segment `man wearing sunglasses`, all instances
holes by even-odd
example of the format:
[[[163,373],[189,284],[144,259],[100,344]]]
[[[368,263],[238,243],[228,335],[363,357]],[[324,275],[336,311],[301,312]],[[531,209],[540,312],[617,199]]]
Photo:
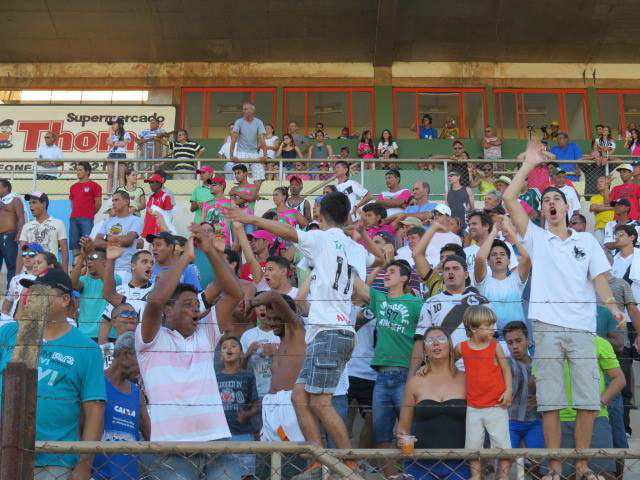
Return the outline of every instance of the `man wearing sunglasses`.
[[[19,299],[24,287],[19,283],[23,279],[31,280],[35,279],[34,268],[34,258],[38,253],[42,253],[45,251],[40,245],[33,243],[22,246],[21,254],[24,270],[12,278],[3,302],[2,313],[13,317],[17,309]]]
[[[47,131],[44,135],[45,144],[40,144],[36,152],[36,156],[39,160],[36,166],[37,180],[57,180],[60,176],[60,170],[63,166],[62,157],[63,159],[63,153],[59,146],[56,144],[57,138],[56,134],[51,131]]]
[[[100,344],[103,356],[105,370],[112,364],[113,360],[115,346],[117,339],[127,332],[134,332],[139,321],[139,314],[130,303],[123,303],[113,308],[111,315],[111,324],[112,326],[111,333],[115,333],[115,335],[108,335],[114,340]]]
[[[80,248],[78,259],[71,272],[71,278],[74,290],[80,292],[79,309],[77,320],[78,327],[83,333],[97,342],[101,320],[101,316],[107,304],[106,300],[102,295],[104,283],[103,279],[105,271],[105,251],[94,249],[93,244],[86,236],[80,239]],[[87,275],[80,275],[85,261],[87,268]],[[116,275],[116,285],[120,284],[121,278]]]

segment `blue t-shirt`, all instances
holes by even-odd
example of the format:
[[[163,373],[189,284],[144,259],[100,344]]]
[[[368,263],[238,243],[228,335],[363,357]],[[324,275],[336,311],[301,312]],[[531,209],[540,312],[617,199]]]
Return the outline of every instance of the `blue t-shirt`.
[[[195,262],[199,276],[200,284],[206,288],[209,284],[213,282],[215,278],[215,274],[207,256],[203,251],[196,247],[195,252]]]
[[[80,307],[77,321],[79,330],[90,338],[94,338],[98,337],[99,329],[102,319],[102,315],[107,305],[107,301],[103,296],[103,278],[95,278],[89,275],[83,275],[79,278],[83,286],[80,298]],[[121,285],[121,278],[116,273],[115,278],[116,286]]]
[[[438,134],[437,130],[433,127],[426,128],[420,124],[419,129],[419,135],[421,139],[436,139],[438,138]]]
[[[199,292],[203,290],[200,283],[197,269],[194,264],[188,264],[184,270],[180,278],[179,283],[185,283],[193,285],[197,290]],[[156,263],[153,267],[151,277],[151,282],[154,283],[156,282],[158,274],[162,272],[173,268],[173,265],[169,266],[162,266]]]
[[[36,441],[80,441],[80,428],[79,421],[83,403],[89,401],[106,400],[102,354],[98,345],[76,328],[70,327],[69,331],[61,337],[54,340],[43,342],[39,355],[36,414]],[[0,373],[4,370],[10,360],[16,344],[16,336],[18,329],[18,323],[12,322],[0,327]],[[69,454],[37,454],[34,466],[60,466],[72,468],[77,462],[77,455]],[[2,376],[0,375],[0,389],[2,385]]]
[[[99,233],[103,235],[120,236],[125,236],[131,232],[135,232],[138,238],[141,234],[143,229],[143,221],[141,217],[132,215],[123,218],[119,217],[112,217],[105,220]],[[136,240],[134,240],[130,246],[123,249],[122,255],[115,260],[115,271],[130,271],[130,265],[132,256],[136,253]]]
[[[557,160],[578,160],[582,158],[582,153],[580,148],[577,144],[573,143],[568,143],[567,148],[562,148],[557,145],[549,149],[551,153],[555,154]],[[577,169],[577,164],[565,163],[560,164],[560,168],[568,173],[575,173]],[[574,175],[568,175],[568,179],[569,178],[573,180],[579,178]]]
[[[140,440],[140,391],[138,386],[131,383],[131,391],[127,393],[120,391],[112,385],[109,379],[105,377],[107,400],[105,407],[104,429],[101,441],[128,442]],[[94,457],[92,478],[96,480],[127,480],[139,478],[138,463],[139,459],[135,456],[124,454],[115,454],[107,456],[103,454],[98,454]]]
[[[436,203],[428,202],[428,203],[421,205],[410,205],[405,208],[405,213],[409,214],[416,213],[427,213],[433,211],[437,205]]]

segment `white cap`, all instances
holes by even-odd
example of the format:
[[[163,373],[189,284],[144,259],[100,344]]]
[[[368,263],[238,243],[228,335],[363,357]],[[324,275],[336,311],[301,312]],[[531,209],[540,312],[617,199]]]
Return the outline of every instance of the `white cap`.
[[[450,207],[444,204],[439,204],[433,209],[436,211],[441,214],[451,216],[451,212],[452,214]]]
[[[634,169],[634,167],[630,164],[622,164],[615,169],[618,170],[624,170],[633,171]]]

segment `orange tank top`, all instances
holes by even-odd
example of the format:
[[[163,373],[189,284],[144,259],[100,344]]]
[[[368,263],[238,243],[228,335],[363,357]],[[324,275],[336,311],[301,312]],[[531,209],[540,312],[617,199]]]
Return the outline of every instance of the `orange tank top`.
[[[476,408],[484,408],[498,406],[500,397],[504,393],[506,386],[502,371],[496,359],[496,354],[497,342],[493,341],[484,349],[480,350],[475,350],[470,347],[468,341],[464,341],[460,345],[461,354],[464,362],[466,378],[467,400],[467,405]]]

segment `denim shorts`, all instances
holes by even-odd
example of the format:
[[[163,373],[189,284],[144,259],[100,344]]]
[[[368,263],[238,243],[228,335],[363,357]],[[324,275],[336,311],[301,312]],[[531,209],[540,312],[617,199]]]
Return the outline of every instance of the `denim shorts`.
[[[341,375],[352,353],[355,343],[355,334],[347,330],[325,330],[319,332],[307,346],[304,363],[295,384],[305,384],[305,391],[311,394],[333,394],[338,384]]]

